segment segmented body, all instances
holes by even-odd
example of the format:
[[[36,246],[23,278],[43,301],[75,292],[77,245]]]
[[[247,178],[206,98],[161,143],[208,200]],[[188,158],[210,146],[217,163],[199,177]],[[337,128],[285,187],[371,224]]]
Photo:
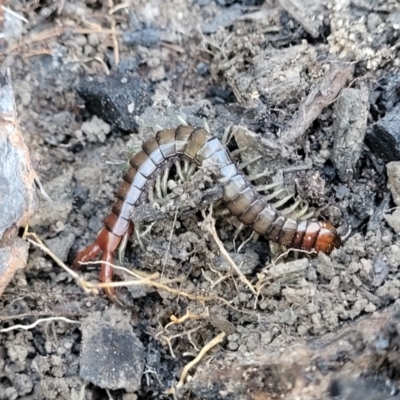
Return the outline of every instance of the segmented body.
[[[210,136],[204,129],[185,126],[180,126],[175,129],[159,131],[154,138],[143,144],[142,150],[131,158],[130,167],[123,177],[123,181],[116,194],[116,199],[111,212],[104,221],[104,227],[99,233],[95,243],[79,253],[73,264],[78,267],[79,261],[88,261],[103,251],[102,261],[113,262],[113,253],[118,247],[123,237],[133,232],[133,224],[130,219],[134,207],[146,200],[148,191],[157,176],[179,159],[186,158],[200,166],[207,159],[211,159],[218,167],[217,181],[223,186],[223,195],[222,200],[226,205],[227,209],[245,225],[251,226],[255,232],[286,247],[328,253],[341,244],[341,240],[332,224],[325,222],[299,220],[284,216],[267,202],[235,164],[227,151],[218,138]],[[103,264],[100,277],[103,282],[111,281],[113,273],[112,268]],[[106,292],[111,298],[114,294],[112,289]]]

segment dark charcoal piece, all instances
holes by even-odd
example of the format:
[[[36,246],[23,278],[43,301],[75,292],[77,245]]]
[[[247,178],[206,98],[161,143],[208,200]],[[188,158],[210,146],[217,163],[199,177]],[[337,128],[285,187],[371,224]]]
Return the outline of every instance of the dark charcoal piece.
[[[390,76],[386,77],[380,84],[384,91],[382,92],[381,101],[382,106],[388,111],[392,110],[394,106],[398,104],[400,100],[400,74]]]
[[[148,84],[137,78],[126,75],[122,76],[120,73],[90,80],[82,80],[79,84],[76,90],[86,103],[86,108],[91,112],[109,123],[117,125],[122,130],[129,131],[137,129],[138,125],[135,121],[135,116],[141,114],[150,103],[151,91]]]
[[[400,124],[400,105],[398,105],[389,113],[379,121],[375,123],[368,129],[366,139],[368,144],[373,152],[375,152],[386,163],[399,160],[400,158],[400,132],[399,128]]]
[[[123,42],[127,45],[140,45],[146,47],[157,47],[160,42],[160,31],[157,29],[148,28],[132,32],[123,32]]]

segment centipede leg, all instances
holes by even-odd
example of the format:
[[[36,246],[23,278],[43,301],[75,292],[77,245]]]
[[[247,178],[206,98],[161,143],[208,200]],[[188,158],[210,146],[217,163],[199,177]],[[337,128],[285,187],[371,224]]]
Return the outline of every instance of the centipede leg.
[[[163,197],[161,185],[161,177],[159,174],[156,179],[155,187],[157,198],[158,199],[162,199]]]
[[[120,264],[120,265],[124,265],[124,258],[125,252],[129,237],[129,234],[126,233],[122,238],[121,242],[118,248],[118,260]]]
[[[73,263],[73,267],[76,269],[81,269],[82,267],[81,263],[84,263],[93,259],[98,255],[99,255],[102,250],[97,241],[96,239],[96,241],[86,248],[78,253]]]
[[[240,169],[244,169],[245,168],[251,164],[256,162],[263,158],[261,155],[259,155],[252,159],[241,163],[240,162],[239,167]]]
[[[203,128],[208,132],[210,132],[210,128],[208,124],[208,122],[206,118],[203,118]]]
[[[180,163],[181,162],[177,161],[176,160],[175,165],[178,176],[181,180],[183,182],[187,181],[186,180],[183,174],[182,168]]]
[[[114,270],[112,266],[113,262],[114,264],[114,259],[112,254],[113,253],[108,251],[103,253],[102,260],[103,262],[101,266],[100,279],[101,283],[111,283],[113,280]],[[113,287],[105,287],[104,290],[106,294],[111,300],[115,302],[115,301],[119,302],[115,295],[115,288]]]
[[[223,136],[221,140],[222,144],[226,146],[230,141],[232,138],[232,125],[231,123],[224,131],[224,132]]]
[[[198,166],[194,163],[193,162],[190,166],[190,167],[188,171],[188,177],[189,177],[193,174],[197,167]]]
[[[167,167],[164,172],[162,179],[162,186],[161,184],[162,193],[163,197],[166,197],[168,192],[168,180],[170,171],[170,167]]]

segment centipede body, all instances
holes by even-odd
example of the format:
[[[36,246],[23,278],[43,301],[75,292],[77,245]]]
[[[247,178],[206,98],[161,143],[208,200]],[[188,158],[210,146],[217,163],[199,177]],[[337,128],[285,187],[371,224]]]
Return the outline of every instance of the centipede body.
[[[245,225],[251,226],[256,233],[282,245],[288,247],[306,250],[314,250],[329,253],[333,248],[338,246],[339,237],[330,224],[322,222],[298,220],[283,216],[275,208],[268,204],[232,161],[227,151],[218,139],[209,135],[204,129],[185,126],[181,126],[176,129],[159,131],[154,138],[144,143],[143,149],[130,160],[130,167],[123,177],[123,182],[117,192],[117,198],[112,208],[112,213],[105,219],[105,226],[109,231],[117,236],[123,235],[129,225],[132,209],[145,198],[149,182],[167,166],[171,165],[171,161],[184,156],[199,165],[206,159],[211,159],[216,162],[219,168],[217,179],[223,186],[223,195],[222,200],[232,215]]]
[[[227,150],[218,138],[212,136],[204,129],[181,125],[177,128],[159,131],[154,137],[143,144],[142,150],[131,158],[130,165],[116,194],[116,199],[109,214],[104,221],[104,226],[99,233],[95,242],[79,253],[74,262],[74,266],[78,267],[79,263],[90,260],[102,252],[102,260],[110,264],[113,260],[113,253],[119,246],[123,238],[131,234],[134,228],[131,219],[133,209],[147,199],[149,189],[158,176],[175,162],[186,159],[200,166],[205,160],[209,160],[217,165],[216,181],[223,187],[222,200],[232,215],[245,225],[250,226],[258,234],[285,247],[327,253],[340,246],[341,240],[333,225],[328,222],[301,220],[285,216],[271,205],[257,190],[232,160]],[[104,283],[112,280],[113,270],[108,264],[103,263],[100,278]],[[110,298],[114,296],[114,291],[110,288],[107,292]]]

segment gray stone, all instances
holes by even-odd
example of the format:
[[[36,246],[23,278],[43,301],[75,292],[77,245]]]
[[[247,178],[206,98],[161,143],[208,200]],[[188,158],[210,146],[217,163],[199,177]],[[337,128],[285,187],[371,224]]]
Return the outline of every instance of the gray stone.
[[[129,392],[133,392],[139,389],[145,362],[144,357],[144,348],[140,340],[136,337],[130,324],[129,325],[130,318],[128,314],[115,308],[111,308],[103,312],[95,312],[82,321],[82,348],[80,364],[80,375],[82,379],[89,381],[99,387],[113,390],[124,389]]]

